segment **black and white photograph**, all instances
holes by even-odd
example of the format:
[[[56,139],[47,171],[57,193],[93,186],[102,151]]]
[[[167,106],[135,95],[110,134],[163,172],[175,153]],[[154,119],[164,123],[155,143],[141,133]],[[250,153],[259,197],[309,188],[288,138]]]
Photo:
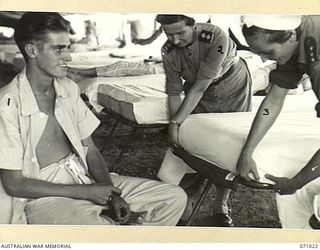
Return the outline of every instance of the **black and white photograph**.
[[[0,224],[4,226],[43,226],[60,227],[71,226],[109,228],[156,228],[237,230],[254,229],[258,238],[260,229],[274,229],[280,233],[287,230],[314,232],[320,228],[320,14],[288,13],[221,13],[197,11],[196,6],[193,12],[176,11],[86,11],[23,9],[6,9],[0,6],[0,201]]]

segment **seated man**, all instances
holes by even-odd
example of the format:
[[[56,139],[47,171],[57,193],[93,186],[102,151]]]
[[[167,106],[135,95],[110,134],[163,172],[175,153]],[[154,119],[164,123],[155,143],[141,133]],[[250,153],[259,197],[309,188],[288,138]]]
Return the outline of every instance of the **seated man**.
[[[16,42],[26,61],[26,68],[14,78],[12,82],[0,90],[0,136],[1,180],[0,191],[6,191],[1,193],[2,207],[0,218],[2,223],[55,224],[125,224],[160,225],[176,225],[185,208],[187,196],[182,189],[173,185],[145,179],[109,174],[105,161],[93,142],[90,136],[99,124],[99,120],[93,115],[80,98],[78,86],[67,78],[67,64],[71,59],[69,52],[70,43],[69,34],[70,25],[57,13],[40,13],[26,12],[16,26],[14,36]]]

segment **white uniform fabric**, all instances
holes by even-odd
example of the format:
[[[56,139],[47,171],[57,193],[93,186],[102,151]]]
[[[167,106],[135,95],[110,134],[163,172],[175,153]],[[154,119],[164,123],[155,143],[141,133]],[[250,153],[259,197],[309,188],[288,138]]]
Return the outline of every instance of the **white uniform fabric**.
[[[139,225],[150,226],[176,225],[184,210],[187,198],[185,193],[180,187],[155,181],[140,178],[123,176],[115,174],[111,174],[111,179],[114,185],[122,190],[122,197],[130,206],[130,210],[140,214]],[[62,197],[46,197],[28,201],[25,210],[28,224],[84,225],[116,225],[117,223],[112,219],[105,216],[100,216],[102,210],[108,210],[110,207],[95,204],[87,200],[79,200]],[[40,173],[40,179],[46,181],[53,183],[66,184],[87,184],[94,183],[86,173],[75,155],[71,155],[57,163],[55,163],[42,169]]]
[[[26,75],[25,69],[15,77],[12,82],[0,89],[0,155],[1,163],[0,168],[10,170],[21,170],[23,176],[38,179],[40,167],[36,152],[36,147],[45,129],[48,119],[48,115],[40,111],[31,87]],[[53,84],[56,94],[55,107],[54,111],[57,121],[66,134],[75,152],[86,169],[86,160],[87,148],[83,146],[81,140],[89,137],[98,126],[100,122],[88,108],[80,97],[80,92],[76,83],[69,79],[65,78],[56,79],[55,77]],[[2,187],[0,189],[1,204],[0,209],[0,223],[26,223],[24,212],[25,199],[7,196]],[[0,184],[2,186],[1,179]]]
[[[263,177],[267,173],[277,176],[290,178],[297,174],[305,165],[319,148],[320,144],[320,137],[319,130],[320,120],[316,118],[314,109],[315,97],[311,91],[302,95],[288,96],[283,111],[274,125],[255,150],[253,157],[257,165],[258,171],[262,182],[272,182]],[[181,146],[190,153],[215,164],[220,167],[235,173],[237,161],[242,148],[253,120],[255,112],[248,113],[228,113],[200,114],[190,115],[181,126],[179,132],[179,141]],[[304,187],[293,195],[281,196],[277,194],[277,203],[280,219],[284,228],[310,228],[308,221],[311,215],[315,212],[319,213],[319,198],[315,197],[320,194],[320,179],[318,178]],[[167,153],[158,174],[159,178],[166,182],[177,184],[189,169],[185,163],[170,153]]]
[[[276,30],[280,31],[287,30],[293,30],[297,28],[301,23],[301,16],[295,15],[265,15],[254,14],[250,15],[244,15],[241,17],[242,23],[247,25],[247,27],[255,26],[261,28],[269,30]]]

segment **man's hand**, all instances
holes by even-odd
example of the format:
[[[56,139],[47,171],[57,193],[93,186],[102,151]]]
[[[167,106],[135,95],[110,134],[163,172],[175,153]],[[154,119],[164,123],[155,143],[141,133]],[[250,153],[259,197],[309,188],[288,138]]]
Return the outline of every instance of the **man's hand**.
[[[122,191],[118,188],[111,185],[107,185],[102,183],[96,183],[88,185],[83,185],[83,188],[85,188],[84,193],[85,199],[89,200],[97,204],[101,205],[105,205],[109,203],[111,199],[110,197],[112,197],[116,195],[120,195]]]
[[[297,188],[293,184],[291,179],[284,177],[276,177],[272,175],[266,174],[265,177],[270,180],[274,182],[275,182],[274,188],[273,189],[281,195],[292,194],[293,194],[296,192]]]
[[[179,138],[179,125],[177,124],[170,124],[169,129],[169,136],[168,141],[169,139],[169,144],[175,147],[178,147],[179,145],[178,136]]]
[[[118,220],[120,224],[127,224],[130,220],[130,216],[131,212],[130,211],[130,207],[128,203],[117,194],[114,194],[113,197],[112,201],[109,203],[114,210]]]
[[[256,164],[253,159],[251,154],[244,151],[242,151],[239,157],[237,165],[237,173],[246,180],[248,181],[253,180],[249,177],[249,173],[252,173],[254,177],[254,178],[257,182],[260,178],[257,169]]]

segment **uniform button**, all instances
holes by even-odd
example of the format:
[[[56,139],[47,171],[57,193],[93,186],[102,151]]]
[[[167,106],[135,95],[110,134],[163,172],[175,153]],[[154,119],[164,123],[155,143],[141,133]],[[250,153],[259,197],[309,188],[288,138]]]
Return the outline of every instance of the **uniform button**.
[[[38,158],[34,157],[32,159],[31,157],[31,161],[34,163],[37,163],[37,159]]]
[[[40,118],[43,119],[47,116],[45,114],[41,112],[39,115]]]

